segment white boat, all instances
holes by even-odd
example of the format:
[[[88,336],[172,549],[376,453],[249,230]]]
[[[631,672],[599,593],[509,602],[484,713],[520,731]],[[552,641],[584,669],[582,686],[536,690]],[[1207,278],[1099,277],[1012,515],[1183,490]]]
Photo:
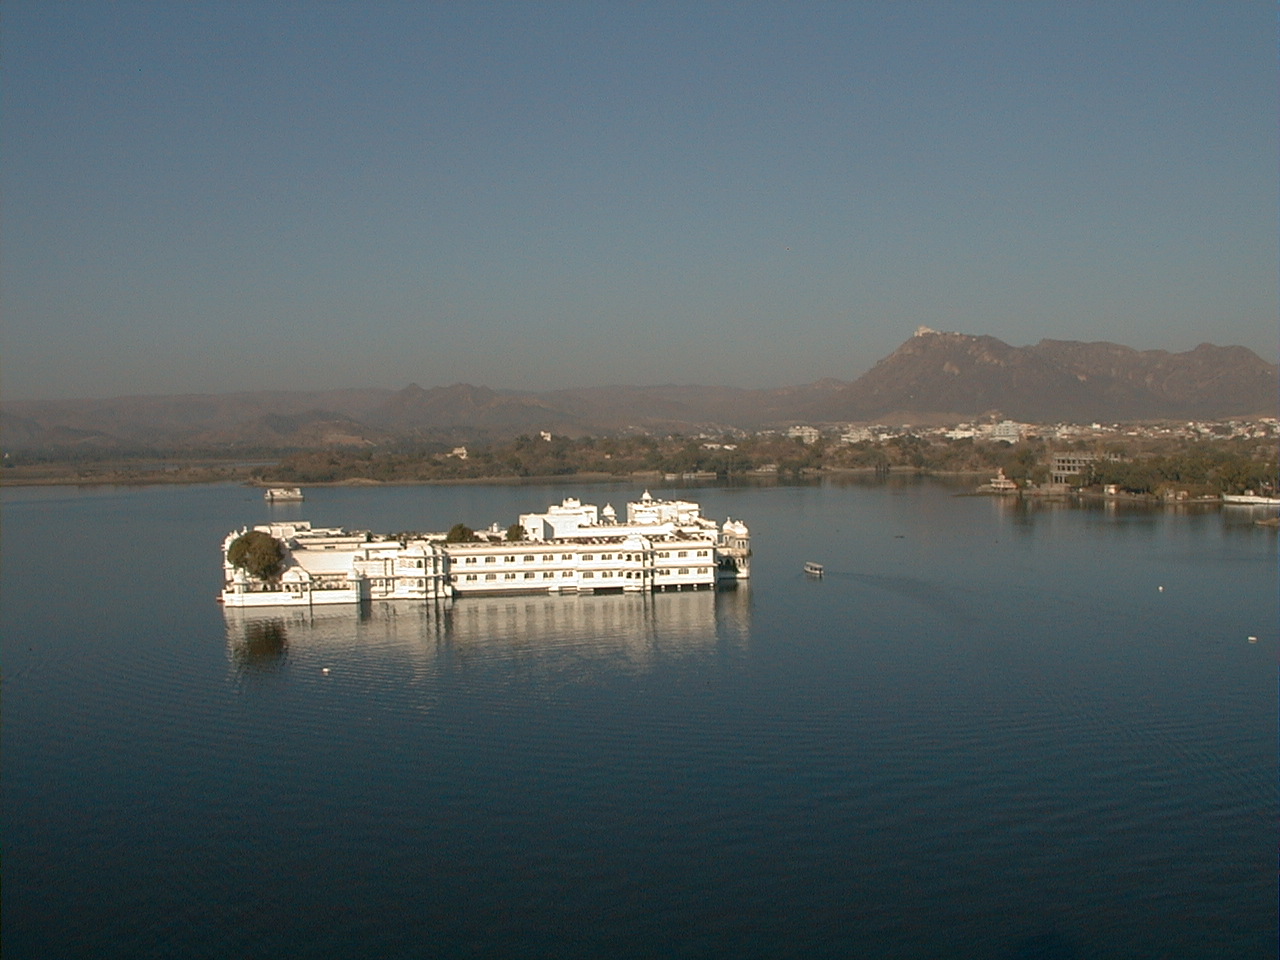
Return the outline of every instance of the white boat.
[[[1280,506],[1280,498],[1255,495],[1250,493],[1239,495],[1222,494],[1222,503],[1229,505],[1260,506]]]
[[[812,561],[803,563],[803,570],[805,574],[816,577],[822,577],[824,574],[824,565]]]
[[[265,499],[269,502],[296,502],[304,500],[304,496],[300,488],[295,487],[287,488],[268,488],[264,495]]]

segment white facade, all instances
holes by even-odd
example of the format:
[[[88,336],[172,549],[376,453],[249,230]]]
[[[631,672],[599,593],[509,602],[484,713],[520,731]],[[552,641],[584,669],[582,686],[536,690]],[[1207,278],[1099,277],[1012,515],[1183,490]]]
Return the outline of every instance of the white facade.
[[[551,505],[544,514],[525,514],[520,516],[519,521],[529,539],[554,539],[573,535],[577,531],[585,527],[594,527],[600,523],[599,510],[593,505],[585,505],[575,498],[567,498],[559,505]]]
[[[224,605],[235,607],[343,604],[382,599],[436,600],[456,595],[490,593],[644,591],[713,587],[718,581],[749,578],[751,549],[747,525],[728,519],[721,528],[701,515],[698,503],[654,500],[647,491],[641,500],[628,504],[628,523],[619,524],[611,507],[604,510],[570,499],[542,514],[521,515],[525,540],[507,540],[501,532],[491,532],[474,542],[448,543],[440,533],[404,540],[335,528],[313,528],[306,521],[258,526],[285,546],[284,572],[271,582],[255,578],[225,560],[230,544],[245,531],[232,532],[224,539]]]
[[[678,537],[659,534],[649,538],[634,534],[601,535],[581,536],[554,540],[448,544],[451,584],[454,594],[501,592],[594,592],[602,590],[638,591],[706,587],[716,584],[718,576],[715,536]]]
[[[700,504],[683,500],[675,501],[654,500],[647,489],[639,501],[629,502],[627,506],[627,519],[629,524],[639,525],[672,524],[679,526],[698,526],[704,529],[709,525],[714,530],[714,523],[710,521],[703,521],[700,515]]]
[[[370,599],[432,599],[450,595],[446,575],[447,557],[433,540],[402,541],[334,528],[313,528],[307,521],[262,525],[255,527],[282,542],[285,548],[285,569],[276,582],[259,580],[226,562],[226,553],[234,539],[246,531],[231,532],[224,541],[224,588],[221,601],[230,606],[321,605],[355,603]]]
[[[1011,442],[1019,442],[1026,433],[1027,425],[1009,420],[1005,420],[999,423],[990,426],[988,436],[994,440],[1007,440]]]

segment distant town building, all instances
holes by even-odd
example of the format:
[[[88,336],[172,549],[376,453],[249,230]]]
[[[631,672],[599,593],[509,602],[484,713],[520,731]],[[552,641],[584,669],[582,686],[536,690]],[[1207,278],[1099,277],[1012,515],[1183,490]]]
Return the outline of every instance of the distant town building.
[[[806,444],[811,444],[816,442],[821,435],[819,430],[815,427],[802,425],[797,425],[788,429],[786,435],[790,438],[799,439]]]
[[[1065,454],[1053,454],[1051,462],[1051,482],[1058,484],[1067,484],[1072,479],[1088,472],[1093,464],[1100,459],[1097,455],[1072,452]]]
[[[989,436],[994,440],[1005,440],[1011,442],[1017,442],[1023,439],[1028,425],[1007,420],[991,426]]]
[[[870,442],[876,437],[869,427],[851,427],[841,434],[841,442],[849,444],[864,442]]]
[[[991,492],[1000,493],[1009,493],[1016,492],[1018,488],[1016,483],[1005,475],[1003,468],[999,468],[996,475],[988,483],[987,487]]]

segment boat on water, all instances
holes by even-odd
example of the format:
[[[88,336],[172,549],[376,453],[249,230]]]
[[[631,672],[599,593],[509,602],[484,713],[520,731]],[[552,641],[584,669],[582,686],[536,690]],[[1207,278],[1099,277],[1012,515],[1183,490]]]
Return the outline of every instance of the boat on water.
[[[1222,494],[1222,502],[1227,505],[1260,506],[1280,506],[1280,498],[1256,495],[1251,493],[1236,495]]]
[[[810,561],[803,563],[803,570],[805,574],[815,577],[820,577],[824,576],[824,566],[820,563]]]
[[[283,486],[278,488],[268,488],[263,496],[269,502],[299,502],[305,499],[301,489],[297,487],[284,488]]]

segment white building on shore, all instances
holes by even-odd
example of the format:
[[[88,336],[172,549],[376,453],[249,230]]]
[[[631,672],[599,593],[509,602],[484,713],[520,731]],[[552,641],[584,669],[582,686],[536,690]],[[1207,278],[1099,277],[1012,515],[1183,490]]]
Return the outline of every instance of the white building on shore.
[[[308,522],[276,523],[255,527],[283,544],[284,567],[278,578],[256,578],[226,559],[228,548],[245,530],[229,533],[223,542],[224,584],[221,601],[229,607],[294,606],[359,603],[368,600],[434,600],[465,594],[681,590],[715,587],[716,583],[750,577],[750,535],[743,521],[726,520],[723,526],[703,517],[696,502],[654,500],[647,491],[640,500],[627,504],[627,522],[619,523],[610,505],[601,510],[570,498],[542,513],[520,516],[525,539],[509,540],[504,533],[490,531],[468,542],[447,542],[444,534],[429,534],[401,539],[334,528],[313,528]]]

